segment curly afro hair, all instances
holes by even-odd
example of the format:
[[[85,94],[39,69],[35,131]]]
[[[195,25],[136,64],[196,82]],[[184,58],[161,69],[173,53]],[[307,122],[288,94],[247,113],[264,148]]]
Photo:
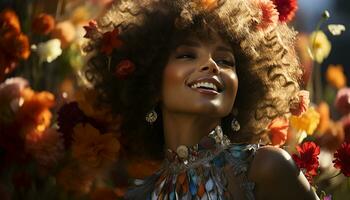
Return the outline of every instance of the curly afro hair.
[[[233,116],[228,116],[222,119],[223,130],[235,142],[256,142],[262,139],[266,141],[266,126],[274,118],[289,115],[289,106],[299,89],[299,81],[302,74],[294,48],[295,32],[285,24],[280,23],[268,29],[262,30],[258,28],[261,12],[257,6],[249,0],[216,1],[214,6],[210,7],[202,5],[200,0],[122,0],[116,2],[97,22],[99,28],[103,33],[118,28],[120,31],[119,36],[123,43],[122,47],[114,49],[110,57],[98,50],[98,40],[91,40],[88,45],[93,52],[85,71],[86,76],[100,96],[99,106],[110,106],[113,113],[123,116],[122,131],[123,145],[128,152],[146,155],[156,158],[161,158],[164,146],[163,128],[161,115],[151,127],[145,120],[145,114],[156,106],[161,89],[162,73],[170,53],[179,42],[190,36],[195,36],[203,40],[210,39],[212,31],[216,33],[233,47],[237,65],[236,69],[239,81],[238,93],[234,105],[237,114],[236,119],[242,124],[239,133],[232,133],[230,122]],[[126,79],[118,79],[114,74],[114,67],[121,61],[126,59],[131,60],[135,66],[134,72]]]

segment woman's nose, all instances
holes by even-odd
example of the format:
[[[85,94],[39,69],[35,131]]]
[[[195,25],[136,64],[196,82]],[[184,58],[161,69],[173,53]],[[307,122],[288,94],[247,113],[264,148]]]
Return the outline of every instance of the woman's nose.
[[[210,58],[207,63],[201,66],[200,71],[203,72],[207,71],[216,74],[219,72],[219,68],[218,66],[212,58]]]

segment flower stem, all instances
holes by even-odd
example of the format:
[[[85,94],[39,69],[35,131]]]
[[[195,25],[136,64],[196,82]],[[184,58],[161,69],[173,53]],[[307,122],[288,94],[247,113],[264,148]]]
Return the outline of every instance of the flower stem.
[[[308,87],[312,90],[311,97],[313,101],[314,102],[318,104],[322,99],[322,92],[321,71],[321,64],[316,61],[315,58],[316,54],[315,51],[315,47],[316,39],[318,35],[318,31],[319,31],[323,23],[329,18],[329,14],[328,11],[324,11],[324,12],[317,24],[314,33],[315,31],[314,37],[311,44],[311,48],[309,47],[310,48],[313,59],[313,69],[311,73],[311,78],[309,82]]]
[[[111,69],[111,56],[108,56],[108,70],[110,73]]]
[[[340,175],[341,174],[343,173],[339,172],[337,174],[330,177],[327,179],[332,179]]]
[[[55,19],[57,20],[60,16],[62,12],[64,3],[64,0],[58,0],[57,4],[56,9]]]

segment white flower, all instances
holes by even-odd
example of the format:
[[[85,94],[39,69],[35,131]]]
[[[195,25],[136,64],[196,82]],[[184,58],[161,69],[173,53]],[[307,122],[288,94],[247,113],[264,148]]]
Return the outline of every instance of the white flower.
[[[36,49],[37,52],[40,58],[41,63],[42,62],[45,61],[49,63],[50,63],[62,54],[61,43],[62,42],[58,39],[51,39],[44,43],[39,43],[37,47],[32,47],[32,49]]]
[[[346,30],[344,29],[346,29],[344,25],[340,24],[330,24],[328,25],[328,29],[332,34],[332,35],[336,36],[341,35],[342,32]]]

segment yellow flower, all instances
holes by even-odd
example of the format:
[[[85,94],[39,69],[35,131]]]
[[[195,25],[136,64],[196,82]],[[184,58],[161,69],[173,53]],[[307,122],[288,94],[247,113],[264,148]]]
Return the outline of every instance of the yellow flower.
[[[94,169],[100,169],[109,165],[116,161],[120,147],[120,143],[116,138],[114,134],[110,133],[102,134],[95,128],[89,124],[84,125],[79,123],[74,129],[73,138],[72,149],[72,153],[73,157],[79,161],[84,166]]]
[[[322,63],[325,58],[327,58],[331,50],[331,44],[326,35],[321,31],[316,31],[318,32],[313,32],[310,36],[311,52],[312,58],[317,61],[315,62]]]
[[[312,135],[319,123],[320,119],[320,114],[312,107],[310,107],[305,113],[298,117],[299,116],[292,116],[290,117],[290,121],[291,127],[299,131],[305,131],[307,134]]]
[[[343,66],[341,65],[329,65],[326,72],[326,78],[329,84],[338,89],[342,88],[346,86],[346,77],[343,70]]]
[[[89,11],[86,6],[81,6],[77,8],[71,13],[73,13],[71,19],[73,23],[74,24],[76,25],[80,23],[86,23],[86,21],[88,21],[91,17],[89,13]]]

